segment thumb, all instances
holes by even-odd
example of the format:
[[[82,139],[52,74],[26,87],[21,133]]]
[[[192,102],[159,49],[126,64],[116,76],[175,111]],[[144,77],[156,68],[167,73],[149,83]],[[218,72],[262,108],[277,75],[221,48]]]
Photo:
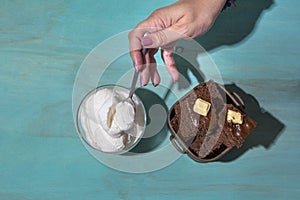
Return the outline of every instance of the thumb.
[[[141,44],[146,48],[157,48],[165,46],[176,41],[180,39],[185,38],[185,36],[174,30],[174,29],[172,26],[155,32],[153,32],[144,36],[141,40]]]

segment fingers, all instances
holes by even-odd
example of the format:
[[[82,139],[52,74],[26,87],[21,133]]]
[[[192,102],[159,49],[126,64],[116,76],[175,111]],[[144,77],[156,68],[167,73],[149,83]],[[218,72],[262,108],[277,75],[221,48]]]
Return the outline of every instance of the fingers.
[[[170,45],[166,47],[161,49],[161,55],[166,67],[172,78],[174,82],[178,81],[179,77],[179,72],[178,72],[174,58],[173,49],[173,45]],[[174,45],[176,44],[174,43],[173,43]]]
[[[144,86],[148,84],[151,77],[152,85],[157,86],[160,82],[160,77],[158,73],[157,68],[156,61],[154,57],[158,50],[157,48],[152,48],[147,50],[146,54],[143,57],[141,50],[139,49],[134,50],[130,52],[131,57],[133,61],[135,69],[139,71],[140,73],[140,86]],[[179,77],[179,75],[174,58],[173,53],[173,46],[174,48],[176,42],[172,42],[167,45],[161,48],[161,55],[166,67],[172,78],[174,82],[178,81]],[[141,42],[137,42],[141,45],[140,46],[136,45],[135,48],[142,48]]]
[[[132,59],[135,70],[140,71],[141,71],[141,70],[143,63],[143,59],[141,51],[131,51],[130,53],[131,59]]]
[[[143,58],[142,51],[143,47],[141,41],[144,36],[150,32],[148,31],[155,31],[154,29],[149,27],[145,28],[142,28],[146,25],[142,25],[147,22],[145,20],[144,22],[140,24],[134,29],[130,32],[128,36],[130,48],[130,55],[132,59],[135,69],[139,71],[142,69],[142,65],[146,63],[143,62]]]
[[[142,86],[147,85],[150,79],[155,87],[160,83],[160,77],[157,70],[156,61],[154,57],[155,53],[157,53],[159,47],[162,47],[162,57],[171,76],[174,81],[178,81],[178,73],[173,56],[172,50],[174,45],[170,49],[168,46],[179,39],[184,38],[182,34],[175,30],[177,26],[173,26],[165,21],[161,20],[160,16],[158,12],[156,12],[156,15],[152,15],[148,18],[142,22],[133,30],[129,33],[130,51],[130,55],[136,70],[140,71],[140,82]],[[143,57],[141,51],[142,47],[148,49],[148,53]],[[144,36],[145,32],[151,32],[148,34]]]
[[[149,28],[136,28],[130,32],[128,36],[130,44],[130,55],[132,59],[135,69],[139,71],[140,73],[140,85],[143,86],[147,85],[149,82],[150,78],[153,85],[156,86],[160,83],[160,77],[157,71],[156,62],[154,55],[157,53],[158,49],[148,49],[148,47],[144,56],[142,52],[143,47],[141,43],[141,38],[146,35],[144,34],[150,30],[153,31],[153,29]]]
[[[133,62],[133,64],[136,70],[140,71],[142,67],[143,63],[143,58],[141,50],[142,49],[141,40],[140,38],[142,38],[144,34],[143,30],[141,29],[135,29],[131,31],[128,36],[130,47],[130,55]]]
[[[143,64],[140,71],[140,85],[142,86],[146,86],[148,84],[150,76],[150,70],[149,66],[150,64],[149,60],[150,60],[149,56],[149,52],[147,51],[145,55],[143,55]]]
[[[155,32],[151,32],[151,33],[141,38],[141,44],[142,44],[144,48],[157,48],[165,46],[177,41],[177,40],[187,37],[182,34],[181,34],[177,31],[172,26]]]
[[[156,61],[154,57],[155,54],[157,53],[158,49],[148,49],[143,57],[144,57],[143,62],[144,63],[140,71],[140,82],[141,86],[144,86],[148,84],[151,77],[151,81],[154,86],[157,86],[160,82],[160,77],[157,71],[157,66]]]
[[[149,83],[150,77],[154,86],[157,86],[160,82],[160,77],[157,70],[156,61],[154,57],[158,50],[158,48],[151,48],[150,50],[147,46],[147,52],[143,57],[141,50],[143,48],[142,45],[146,44],[144,38],[155,35],[159,32],[164,32],[162,31],[158,31],[147,35],[143,37],[145,30],[139,29],[134,33],[139,36],[128,36],[135,44],[131,44],[131,50],[130,55],[133,61],[135,69],[140,72],[140,82],[141,86],[145,86]],[[182,37],[178,34],[171,34],[170,40],[163,40],[168,43],[161,48],[161,55],[166,67],[172,78],[174,82],[178,81],[179,75],[174,58],[173,53],[173,47],[174,47],[178,37]],[[136,39],[142,36],[142,39]]]
[[[160,82],[160,77],[157,70],[157,66],[156,61],[154,57],[155,54],[157,53],[158,49],[152,49],[149,51],[150,59],[150,73],[152,84],[156,87]]]
[[[165,29],[156,31],[149,34],[141,38],[141,43],[144,48],[153,48],[157,49],[157,48],[161,47],[161,55],[166,67],[172,78],[174,82],[178,81],[179,77],[179,73],[176,67],[176,65],[173,54],[173,48],[175,45],[176,41],[185,37],[181,34],[180,34],[176,31],[174,31],[172,27],[170,27]],[[160,78],[158,73],[157,71],[156,62],[153,54],[152,58],[154,59],[149,62],[154,63],[155,63],[155,66],[150,66],[150,71],[149,71],[153,85],[155,86],[160,82]]]

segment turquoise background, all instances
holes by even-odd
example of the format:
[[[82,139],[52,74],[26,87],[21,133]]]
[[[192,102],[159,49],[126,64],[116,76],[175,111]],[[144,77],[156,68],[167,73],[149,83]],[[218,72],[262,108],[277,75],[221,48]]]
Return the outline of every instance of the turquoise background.
[[[256,0],[252,1],[238,0],[237,7],[233,7],[222,13],[209,33],[197,40],[207,50],[219,69],[225,82],[229,83],[233,82],[239,87],[256,98],[260,105],[274,120],[268,123],[264,133],[271,132],[276,124],[284,125],[271,145],[257,145],[249,149],[237,158],[228,162],[222,161],[205,164],[195,162],[185,155],[181,157],[171,165],[158,171],[141,174],[135,174],[120,172],[107,167],[99,162],[88,153],[78,137],[72,115],[72,90],[77,71],[87,54],[100,42],[120,32],[130,29],[156,9],[174,2],[170,0],[161,1],[157,0],[147,1],[129,0],[47,1],[0,0],[0,6],[0,184],[0,200],[40,199],[200,199],[297,199],[300,194],[299,139],[300,66],[299,62],[300,42],[299,36],[300,0]],[[118,75],[118,70],[108,71],[106,77]],[[197,79],[189,72],[192,86],[197,84]],[[146,86],[154,91],[151,86]]]

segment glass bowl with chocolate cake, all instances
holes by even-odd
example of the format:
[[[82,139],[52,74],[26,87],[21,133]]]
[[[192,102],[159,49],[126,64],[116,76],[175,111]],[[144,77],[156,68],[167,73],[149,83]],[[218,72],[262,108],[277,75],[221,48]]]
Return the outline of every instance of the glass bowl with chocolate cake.
[[[176,149],[182,153],[186,153],[193,159],[200,162],[207,162],[214,161],[218,159],[234,147],[241,147],[246,138],[256,126],[256,122],[244,113],[244,107],[242,99],[238,95],[233,94],[226,90],[224,86],[210,80],[210,81],[199,84],[176,102],[171,108],[168,114],[168,124],[171,131],[170,139]]]

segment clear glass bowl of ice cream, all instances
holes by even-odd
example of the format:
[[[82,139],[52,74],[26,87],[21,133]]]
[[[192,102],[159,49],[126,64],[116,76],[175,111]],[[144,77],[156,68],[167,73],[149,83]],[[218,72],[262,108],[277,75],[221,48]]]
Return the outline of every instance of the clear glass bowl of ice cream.
[[[100,86],[91,91],[84,97],[79,106],[76,119],[78,132],[82,140],[89,146],[94,149],[104,153],[121,154],[127,152],[137,145],[141,138],[142,138],[145,131],[146,123],[146,113],[144,105],[137,95],[133,95],[133,100],[135,104],[135,107],[127,106],[123,104],[129,93],[129,89],[121,86],[111,85],[106,85],[104,86]]]

